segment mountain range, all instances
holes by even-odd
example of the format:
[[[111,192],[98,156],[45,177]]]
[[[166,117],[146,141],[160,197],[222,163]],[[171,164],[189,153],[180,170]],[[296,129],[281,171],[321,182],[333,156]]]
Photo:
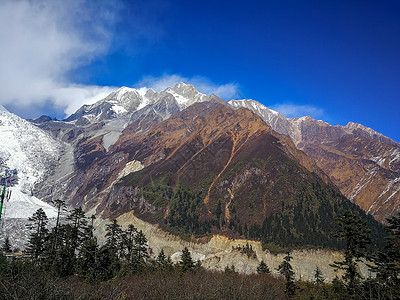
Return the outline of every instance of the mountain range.
[[[130,211],[146,222],[157,224],[167,231],[181,236],[219,234],[231,237],[244,237],[282,245],[301,245],[312,244],[323,247],[338,247],[330,235],[335,215],[345,209],[350,209],[365,217],[371,225],[375,222],[368,214],[381,221],[397,212],[400,201],[400,144],[360,124],[350,123],[345,126],[335,126],[307,117],[289,119],[253,100],[232,100],[227,102],[214,95],[208,96],[198,92],[193,86],[180,83],[161,92],[123,87],[96,103],[83,106],[62,122],[45,116],[28,122],[2,109],[0,130],[11,142],[0,148],[1,168],[5,179],[28,200],[38,198],[49,204],[54,199],[64,199],[72,206],[79,206],[104,218],[115,218]],[[21,207],[12,215],[16,218],[25,216]],[[14,210],[10,201],[9,211]]]

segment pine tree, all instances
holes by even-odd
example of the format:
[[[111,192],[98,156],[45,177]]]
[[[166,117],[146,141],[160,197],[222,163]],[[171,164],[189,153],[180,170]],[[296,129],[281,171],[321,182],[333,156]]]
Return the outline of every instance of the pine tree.
[[[390,299],[400,298],[400,214],[387,219],[386,218],[387,223],[386,230],[389,234],[386,238],[384,251],[378,253],[372,260],[375,264],[370,267],[371,271],[376,273],[376,281],[382,288],[386,296]]]
[[[2,251],[6,253],[8,253],[12,252],[12,250],[11,245],[9,240],[9,236],[6,236],[6,237],[2,246]]]
[[[172,261],[171,260],[169,256],[167,258],[166,256],[163,249],[162,248],[156,260],[156,268],[161,271],[172,271],[173,267]]]
[[[76,263],[76,249],[78,245],[74,242],[76,239],[76,231],[71,224],[64,224],[60,225],[57,231],[58,238],[57,239],[57,244],[55,249],[53,258],[52,263],[52,270],[59,276],[63,277],[73,275],[75,271]]]
[[[292,267],[290,263],[291,257],[289,251],[285,257],[284,256],[284,261],[279,265],[277,270],[284,276],[286,281],[285,286],[285,292],[290,298],[294,296],[295,296],[297,288],[298,288],[295,284],[294,282],[295,278],[295,274]]]
[[[56,200],[52,201],[53,205],[57,208],[57,213],[56,224],[54,228],[52,228],[50,235],[49,233],[48,244],[46,248],[47,263],[47,267],[51,268],[58,275],[58,271],[56,266],[58,257],[58,250],[61,244],[60,239],[60,221],[61,215],[66,209],[66,205],[64,200]]]
[[[120,250],[120,245],[122,241],[122,234],[123,232],[120,225],[116,222],[118,221],[114,219],[111,224],[107,224],[106,229],[106,246],[114,251],[115,255],[118,255],[118,251]]]
[[[357,268],[357,262],[363,257],[365,257],[365,248],[367,244],[371,242],[370,234],[370,230],[366,225],[366,221],[348,210],[337,216],[337,222],[338,228],[336,235],[340,240],[345,240],[346,244],[345,256],[343,261],[339,262],[335,262],[331,266],[336,269],[340,269],[346,271],[342,277],[346,284],[347,292],[350,297],[356,296],[359,288],[360,280],[362,278]]]
[[[73,243],[72,247],[76,250],[78,248],[80,241],[84,235],[84,231],[86,230],[87,226],[87,220],[84,212],[81,207],[72,210],[70,214],[68,215],[67,219],[71,225],[72,229],[72,238],[71,242]]]
[[[138,231],[134,238],[134,245],[132,250],[132,254],[131,267],[132,271],[136,273],[143,271],[146,266],[146,263],[149,257],[148,250],[147,240],[145,236],[142,231]]]
[[[315,283],[320,284],[324,283],[325,279],[323,276],[322,271],[320,270],[318,266],[316,266],[316,268],[314,272]]]
[[[65,211],[67,206],[64,200],[61,200],[57,199],[53,201],[52,202],[57,209],[57,217],[56,221],[55,230],[57,232],[58,227],[59,229],[61,213]]]
[[[107,224],[106,229],[106,242],[103,248],[102,255],[103,253],[103,262],[105,263],[104,259],[109,261],[108,272],[110,274],[113,276],[119,272],[121,268],[121,260],[120,260],[122,253],[122,248],[121,250],[122,242],[122,234],[123,232],[120,225],[116,222],[118,221],[114,219],[111,224]]]
[[[190,271],[194,269],[195,265],[190,253],[190,252],[186,246],[182,251],[181,259],[179,262],[179,266],[181,271],[184,272]]]
[[[84,212],[81,207],[72,210],[67,217],[67,224],[62,225],[58,225],[56,243],[55,261],[53,263],[55,271],[58,272],[59,276],[69,276],[74,274],[77,270],[77,261],[79,254],[79,252],[88,231],[87,220]],[[60,211],[61,213],[63,205],[61,201],[59,203]]]
[[[257,272],[260,273],[270,273],[270,270],[267,264],[262,260],[258,266],[257,268]]]
[[[127,230],[122,233],[122,238],[124,258],[127,262],[129,266],[132,262],[133,249],[135,241],[135,237],[137,233],[137,230],[134,225],[130,224]]]
[[[26,253],[29,254],[34,262],[37,262],[45,250],[45,245],[48,235],[48,231],[47,227],[48,219],[45,213],[42,208],[39,208],[33,215],[32,217],[28,218],[29,224],[25,225],[31,230],[35,231],[31,233],[26,250]]]
[[[88,236],[88,237],[82,244],[78,258],[77,267],[77,271],[78,275],[86,279],[91,280],[95,280],[98,266],[97,256],[98,252],[98,247],[96,238],[92,236],[92,237]]]

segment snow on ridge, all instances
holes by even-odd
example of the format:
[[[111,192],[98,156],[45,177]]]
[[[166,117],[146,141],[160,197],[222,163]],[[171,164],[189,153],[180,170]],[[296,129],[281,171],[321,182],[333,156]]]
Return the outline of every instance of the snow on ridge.
[[[115,92],[117,93],[116,96],[117,101],[121,101],[122,98],[126,93],[131,92],[136,92],[136,89],[125,87],[127,86],[124,86],[120,88]]]
[[[62,144],[54,139],[47,133],[33,125],[27,121],[7,111],[0,111],[0,135],[1,139],[8,142],[0,144],[0,157],[3,161],[5,166],[2,168],[15,169],[18,171],[19,183],[23,191],[30,191],[35,183],[43,176],[47,169],[51,164],[56,162],[62,149]]]
[[[233,99],[228,102],[228,103],[235,107],[239,107],[254,108],[251,110],[255,110],[261,113],[262,111],[266,112],[271,113],[278,116],[280,113],[276,111],[271,109],[259,102],[255,100],[251,99],[243,99],[235,100]]]
[[[5,110],[0,110],[0,137],[2,141],[7,141],[0,144],[0,159],[1,163],[0,168],[1,176],[7,170],[17,170],[18,183],[14,186],[10,188],[12,191],[11,198],[7,205],[5,216],[19,218],[30,217],[37,208],[42,207],[46,208],[51,216],[51,206],[32,196],[32,191],[36,183],[40,182],[57,162],[60,155],[63,150],[63,144],[53,138],[46,132],[27,121]]]
[[[178,94],[171,89],[172,90],[168,90],[168,93],[172,95],[176,100],[177,101],[179,106],[181,107],[187,105],[189,103],[189,99],[183,96]]]
[[[42,208],[46,214],[48,218],[57,218],[57,209],[33,196],[30,196],[20,191],[19,187],[10,187],[11,195],[10,200],[4,203],[4,208],[3,215],[5,219],[10,219],[15,218],[22,219],[26,219],[32,216],[37,210],[37,209]]]
[[[122,114],[127,112],[127,110],[123,107],[119,105],[113,105],[112,108],[114,111],[115,112],[118,114]]]

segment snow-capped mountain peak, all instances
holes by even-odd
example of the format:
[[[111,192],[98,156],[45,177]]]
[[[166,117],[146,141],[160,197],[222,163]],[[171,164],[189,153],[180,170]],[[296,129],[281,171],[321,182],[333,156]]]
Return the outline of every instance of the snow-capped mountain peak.
[[[291,131],[291,127],[290,123],[286,117],[275,111],[254,100],[250,99],[243,99],[241,100],[230,100],[228,103],[235,108],[243,107],[248,109],[252,111],[258,115],[270,126],[277,132],[282,134],[289,135]]]
[[[161,94],[166,94],[166,93],[170,94],[174,97],[178,104],[181,110],[197,102],[207,101],[208,96],[197,91],[195,87],[192,85],[181,82],[181,83],[176,84],[173,88],[169,87],[162,92]]]

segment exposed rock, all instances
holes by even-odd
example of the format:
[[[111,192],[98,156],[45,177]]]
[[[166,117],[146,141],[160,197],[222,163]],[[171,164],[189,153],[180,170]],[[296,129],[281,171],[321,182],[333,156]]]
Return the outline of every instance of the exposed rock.
[[[248,274],[256,272],[258,265],[262,259],[267,264],[274,275],[278,276],[277,268],[283,260],[285,254],[273,255],[268,250],[263,251],[260,242],[240,239],[232,239],[219,235],[214,235],[207,240],[201,240],[185,241],[160,229],[158,225],[154,225],[146,222],[134,216],[133,212],[129,212],[117,218],[119,224],[126,228],[130,223],[144,232],[155,257],[163,249],[166,255],[171,256],[175,262],[179,260],[182,249],[187,246],[191,252],[192,256],[196,261],[198,258],[206,269],[218,270],[222,271],[227,267],[235,266],[235,270],[239,272]],[[320,268],[324,276],[328,281],[332,281],[338,274],[330,265],[335,261],[339,261],[343,259],[343,254],[337,251],[325,250],[295,250],[290,253],[293,257],[291,263],[297,279],[312,281],[314,280],[314,272],[317,266]],[[240,253],[236,248],[245,246],[247,244],[252,247],[257,257],[249,257],[245,254]],[[359,267],[362,274],[365,278],[369,276],[367,268],[364,264],[360,263]],[[104,228],[107,220],[97,220],[98,224],[102,224]],[[98,232],[101,237],[105,232],[103,229]]]
[[[399,211],[400,199],[400,144],[365,126],[350,122],[345,126],[333,126],[325,122],[308,117],[293,119],[288,119],[276,112],[270,110],[261,104],[253,100],[233,100],[229,102],[235,107],[246,107],[261,116],[266,123],[279,133],[289,135],[298,149],[302,150],[317,162],[318,166],[325,172],[344,195],[353,201],[368,213],[372,214],[377,220],[381,221]]]

